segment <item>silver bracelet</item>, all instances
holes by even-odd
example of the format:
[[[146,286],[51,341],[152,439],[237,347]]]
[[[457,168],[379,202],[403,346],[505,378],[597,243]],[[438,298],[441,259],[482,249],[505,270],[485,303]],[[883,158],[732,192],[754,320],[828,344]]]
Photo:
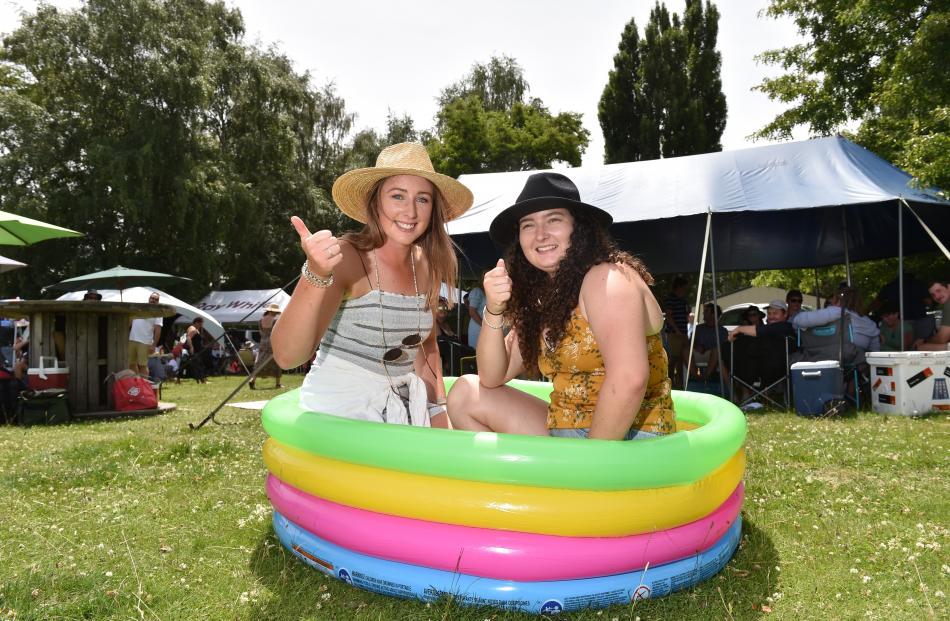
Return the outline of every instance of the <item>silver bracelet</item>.
[[[320,277],[309,270],[307,259],[303,263],[301,270],[301,275],[312,285],[319,288],[329,288],[334,282],[332,270],[328,277]]]
[[[437,415],[442,414],[447,412],[447,408],[445,404],[440,404],[429,402],[427,404],[427,408],[430,418]]]

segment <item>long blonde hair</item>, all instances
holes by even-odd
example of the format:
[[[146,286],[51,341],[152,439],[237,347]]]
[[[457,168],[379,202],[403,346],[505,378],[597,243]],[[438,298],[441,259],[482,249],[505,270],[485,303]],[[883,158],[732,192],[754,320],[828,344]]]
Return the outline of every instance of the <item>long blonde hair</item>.
[[[432,213],[428,228],[416,242],[420,247],[429,264],[429,281],[426,293],[426,303],[429,308],[437,308],[439,301],[441,284],[446,283],[450,290],[448,298],[449,309],[454,305],[453,292],[457,287],[457,277],[458,267],[454,244],[446,231],[443,207],[444,200],[437,187],[433,184],[434,193]],[[382,179],[375,184],[369,195],[367,210],[367,221],[360,231],[346,234],[342,237],[362,253],[384,246],[386,238],[379,221],[379,202],[382,186],[386,179]]]

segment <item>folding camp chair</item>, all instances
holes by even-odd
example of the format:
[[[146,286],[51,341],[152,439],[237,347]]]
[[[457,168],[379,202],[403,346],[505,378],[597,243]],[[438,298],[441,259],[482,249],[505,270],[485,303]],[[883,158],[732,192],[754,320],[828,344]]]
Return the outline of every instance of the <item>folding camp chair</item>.
[[[801,362],[838,361],[842,374],[843,384],[850,384],[853,389],[849,390],[843,385],[841,398],[848,398],[859,410],[861,402],[860,398],[863,375],[862,367],[867,366],[864,352],[854,344],[853,330],[849,316],[843,312],[842,318],[828,324],[797,330],[798,351],[789,358],[792,363]]]
[[[736,404],[741,407],[759,398],[770,403],[777,408],[788,411],[791,401],[791,392],[789,366],[789,360],[792,338],[749,337],[745,336],[730,342],[730,358],[733,366],[730,370],[730,392]],[[749,390],[750,394],[744,398],[738,397],[736,386]],[[769,393],[781,388],[782,394],[781,401],[774,399]],[[742,342],[737,352],[736,344],[741,338]]]

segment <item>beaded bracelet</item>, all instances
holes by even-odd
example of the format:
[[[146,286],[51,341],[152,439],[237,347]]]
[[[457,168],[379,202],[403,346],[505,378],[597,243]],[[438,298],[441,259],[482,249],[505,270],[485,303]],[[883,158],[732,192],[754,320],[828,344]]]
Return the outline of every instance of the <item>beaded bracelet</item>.
[[[503,319],[500,324],[493,324],[488,320],[487,315],[482,317],[482,322],[489,327],[496,330],[502,330],[506,325]],[[493,314],[495,313],[490,313]]]
[[[311,284],[319,288],[329,288],[334,282],[332,270],[327,277],[320,277],[309,270],[308,265],[308,261],[305,260],[301,269],[301,275]]]

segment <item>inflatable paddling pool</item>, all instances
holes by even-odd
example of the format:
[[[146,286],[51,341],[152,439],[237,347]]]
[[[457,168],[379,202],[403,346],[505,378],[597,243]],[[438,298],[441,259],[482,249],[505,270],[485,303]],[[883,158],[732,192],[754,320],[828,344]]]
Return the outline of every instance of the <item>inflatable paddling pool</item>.
[[[745,417],[733,404],[712,395],[673,391],[677,432],[666,437],[626,442],[520,436],[386,425],[300,410],[296,389],[271,400],[264,409],[263,423],[269,437],[264,446],[264,461],[270,473],[266,489],[274,508],[274,529],[283,545],[306,564],[360,588],[389,595],[431,601],[450,594],[460,603],[543,613],[602,607],[663,595],[709,578],[727,563],[738,545],[743,491]],[[550,383],[514,381],[510,385],[547,400],[551,390]]]

